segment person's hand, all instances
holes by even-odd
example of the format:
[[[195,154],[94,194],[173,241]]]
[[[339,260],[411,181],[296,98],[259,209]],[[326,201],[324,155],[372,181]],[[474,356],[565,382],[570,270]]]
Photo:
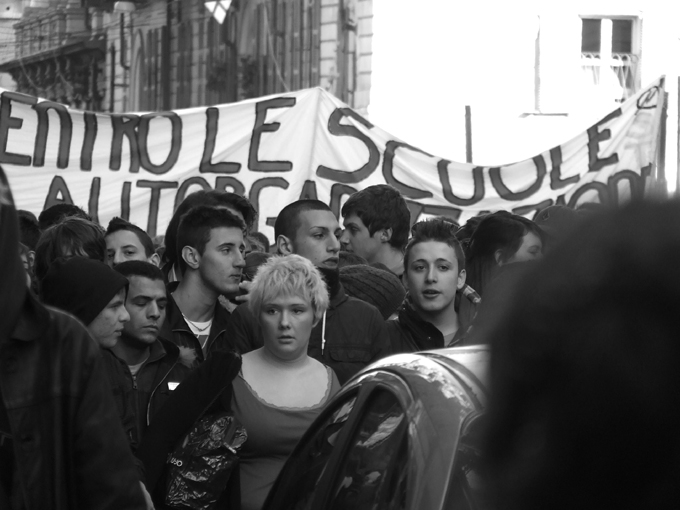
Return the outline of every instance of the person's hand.
[[[252,286],[252,282],[247,280],[243,280],[239,285],[240,291],[246,291],[242,294],[238,295],[234,298],[234,301],[240,304],[248,301],[250,297],[250,290]]]
[[[140,481],[140,485],[142,492],[143,493],[146,505],[146,510],[155,510],[152,500],[150,495],[146,489],[144,483]]]

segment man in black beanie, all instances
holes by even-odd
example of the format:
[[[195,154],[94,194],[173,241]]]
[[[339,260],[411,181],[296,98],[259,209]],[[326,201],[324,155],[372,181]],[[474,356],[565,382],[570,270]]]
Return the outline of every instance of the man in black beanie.
[[[0,375],[0,508],[97,510],[110,509],[142,510],[146,508],[132,456],[127,444],[104,373],[99,350],[81,324],[64,313],[44,307],[26,288],[23,269],[19,254],[18,223],[8,182],[0,167],[0,282]]]
[[[365,264],[356,264],[341,267],[339,271],[340,281],[348,295],[364,301],[374,306],[378,309],[385,320],[391,319],[397,311],[406,295],[406,292],[398,276],[388,270]]]
[[[124,324],[130,318],[125,306],[125,301],[128,283],[126,278],[102,262],[82,257],[74,257],[67,259],[58,259],[52,263],[41,285],[41,294],[44,304],[50,305],[70,313],[83,322],[92,336],[102,348],[111,348],[116,344],[122,332]]]

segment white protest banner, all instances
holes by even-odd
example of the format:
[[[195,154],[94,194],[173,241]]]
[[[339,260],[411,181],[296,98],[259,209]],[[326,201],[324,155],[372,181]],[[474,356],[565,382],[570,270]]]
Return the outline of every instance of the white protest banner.
[[[387,183],[398,189],[409,202],[413,222],[422,215],[447,215],[461,222],[484,211],[509,210],[526,216],[551,204],[577,205],[585,201],[615,202],[644,194],[645,180],[652,171],[661,116],[664,81],[662,77],[575,138],[530,159],[505,166],[481,167],[437,158],[390,135],[320,88],[299,91],[226,105],[162,112],[113,114],[76,111],[59,104],[9,91],[0,92],[0,163],[7,172],[18,207],[35,213],[60,202],[79,204],[104,225],[114,216],[123,216],[152,234],[163,233],[176,205],[189,193],[201,188],[233,191],[248,197],[259,212],[259,230],[273,238],[272,220],[285,205],[302,197],[317,198],[329,204],[336,214],[349,194],[374,184]]]

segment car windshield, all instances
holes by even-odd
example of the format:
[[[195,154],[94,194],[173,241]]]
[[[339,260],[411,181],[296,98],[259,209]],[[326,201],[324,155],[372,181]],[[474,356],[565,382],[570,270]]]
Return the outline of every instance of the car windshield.
[[[370,398],[365,407],[364,413],[349,443],[348,451],[339,471],[336,475],[330,508],[339,510],[348,508],[357,509],[387,508],[397,510],[406,506],[407,457],[408,441],[406,431],[406,417],[403,409],[393,393],[383,390],[377,390]]]

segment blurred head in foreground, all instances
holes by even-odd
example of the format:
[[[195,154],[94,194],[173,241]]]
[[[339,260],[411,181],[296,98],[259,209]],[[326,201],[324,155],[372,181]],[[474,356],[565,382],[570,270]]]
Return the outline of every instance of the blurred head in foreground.
[[[680,313],[680,202],[657,204],[639,203],[594,217],[557,250],[548,254],[518,288],[516,299],[498,315],[486,333],[493,347],[486,451],[486,474],[496,506],[507,510],[540,508],[563,509],[572,508],[622,509],[631,508],[676,508],[680,498],[680,370]]]

